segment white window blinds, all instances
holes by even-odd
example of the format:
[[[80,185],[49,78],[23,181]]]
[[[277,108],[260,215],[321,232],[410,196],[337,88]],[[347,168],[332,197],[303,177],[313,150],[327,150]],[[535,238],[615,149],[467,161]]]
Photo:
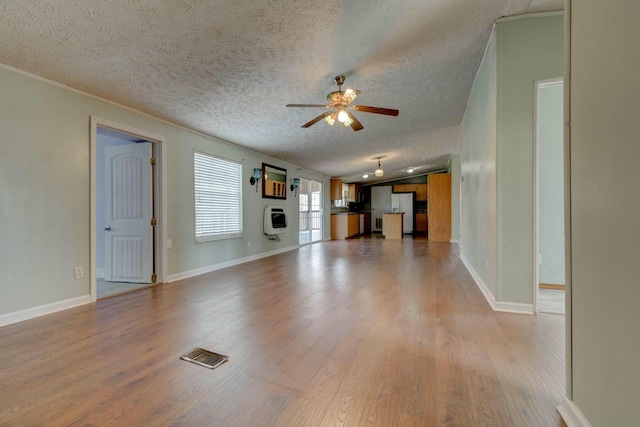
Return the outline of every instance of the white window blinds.
[[[220,158],[195,151],[194,156],[195,220],[195,232],[196,242],[235,237],[241,236],[243,231],[242,215],[242,188],[241,177],[242,167],[241,163]]]

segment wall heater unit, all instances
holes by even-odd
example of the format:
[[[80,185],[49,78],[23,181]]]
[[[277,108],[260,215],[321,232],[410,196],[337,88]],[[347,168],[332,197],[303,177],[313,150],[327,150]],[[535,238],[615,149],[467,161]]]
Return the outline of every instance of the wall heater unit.
[[[264,234],[269,235],[274,235],[284,233],[287,231],[287,218],[283,208],[272,206],[268,206],[265,208],[264,219]]]

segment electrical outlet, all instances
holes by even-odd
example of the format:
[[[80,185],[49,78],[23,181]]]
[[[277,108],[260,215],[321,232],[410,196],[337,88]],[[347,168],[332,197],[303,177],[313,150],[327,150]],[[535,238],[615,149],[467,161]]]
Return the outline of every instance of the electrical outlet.
[[[251,247],[251,242],[249,239],[248,243],[248,247]]]
[[[167,249],[168,249],[172,248],[172,239],[167,239]]]
[[[81,267],[75,267],[74,269],[75,279],[81,279],[84,277],[83,268]]]

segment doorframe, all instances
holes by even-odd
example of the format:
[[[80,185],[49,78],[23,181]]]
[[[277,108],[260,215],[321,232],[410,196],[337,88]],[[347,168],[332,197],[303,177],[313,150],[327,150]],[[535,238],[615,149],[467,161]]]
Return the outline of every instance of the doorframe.
[[[167,255],[166,238],[167,234],[166,175],[166,138],[149,132],[91,115],[90,120],[90,292],[91,302],[95,302],[97,298],[97,263],[96,248],[97,240],[96,230],[97,170],[97,131],[99,127],[108,129],[142,138],[152,143],[152,151],[157,160],[153,178],[155,182],[154,189],[154,210],[158,225],[154,229],[155,248],[153,256],[155,260],[156,272],[158,279],[157,283],[167,283]]]
[[[313,242],[313,222],[309,220],[309,225],[310,239],[309,243],[300,244],[300,240],[299,235],[300,231],[298,226],[298,240],[300,246],[305,246],[310,245],[324,241],[324,207],[323,203],[324,191],[324,183],[322,180],[318,180],[311,178],[300,176],[299,179],[304,179],[310,182],[310,183],[315,182],[320,184],[320,209],[319,213],[320,215],[321,239],[317,241]],[[310,185],[309,188],[311,192],[309,195],[308,203],[312,208],[313,204],[311,194],[312,185]],[[300,214],[299,207],[300,209],[300,201],[298,198],[297,209],[298,213],[298,218]],[[298,197],[301,195],[298,193]],[[313,212],[311,209],[311,215]]]
[[[533,180],[533,273],[533,313],[538,315],[539,309],[539,248],[539,187],[540,139],[538,109],[540,91],[542,88],[554,86],[565,83],[563,77],[557,77],[555,78],[536,80],[534,83],[534,155]]]

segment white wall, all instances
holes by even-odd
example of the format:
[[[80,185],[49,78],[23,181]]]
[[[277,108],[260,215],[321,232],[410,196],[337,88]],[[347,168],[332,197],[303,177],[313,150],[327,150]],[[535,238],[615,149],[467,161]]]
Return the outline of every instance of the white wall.
[[[460,240],[460,193],[461,169],[460,154],[452,154],[449,165],[448,172],[451,173],[451,240],[455,242]]]
[[[323,182],[325,189],[329,188],[329,179],[313,172],[299,170],[293,165],[265,157],[118,106],[0,66],[0,139],[0,226],[3,234],[0,240],[0,316],[23,310],[83,297],[90,293],[90,134],[90,117],[94,116],[164,137],[167,141],[167,238],[173,239],[173,248],[168,250],[168,276],[175,275],[298,245],[298,200],[288,191],[286,201],[263,199],[249,183],[250,171],[264,162],[288,169],[288,178],[303,176]],[[196,244],[194,236],[193,157],[194,149],[242,162],[244,170],[244,237]],[[266,240],[262,231],[264,205],[283,205],[289,214],[291,231],[283,235],[280,243]],[[74,280],[73,268],[81,265],[86,273],[84,279]],[[324,216],[325,239],[330,237],[329,215]],[[325,192],[324,202],[325,212],[330,212],[329,193]]]
[[[593,427],[623,427],[638,426],[640,422],[640,368],[638,362],[640,355],[640,281],[638,276],[640,237],[640,170],[638,163],[640,156],[640,56],[638,51],[640,2],[628,0],[581,0],[571,2],[571,168],[572,326],[573,401]]]
[[[477,74],[469,99],[462,125],[462,135],[460,159],[461,163],[462,195],[461,228],[461,254],[470,268],[476,273],[494,300],[496,289],[496,121],[497,99],[497,54],[495,33],[493,33],[488,45],[485,56]]]
[[[539,283],[552,284],[565,284],[564,191],[563,98],[564,85],[560,82],[552,85],[544,84],[539,88],[537,102],[537,115],[538,125],[537,129],[539,158],[538,165],[539,222],[538,231],[539,239],[538,243],[541,260],[539,267]]]
[[[533,307],[533,231],[534,103],[535,81],[563,76],[563,16],[526,17],[497,24],[498,97],[497,106],[497,245],[497,301],[524,304]]]
[[[534,81],[561,76],[563,71],[563,16],[553,16],[528,16],[498,23],[488,45],[484,60],[479,69],[469,100],[462,125],[461,161],[462,197],[461,228],[461,255],[481,286],[490,293],[490,302],[498,303],[501,310],[533,312],[533,241]]]

